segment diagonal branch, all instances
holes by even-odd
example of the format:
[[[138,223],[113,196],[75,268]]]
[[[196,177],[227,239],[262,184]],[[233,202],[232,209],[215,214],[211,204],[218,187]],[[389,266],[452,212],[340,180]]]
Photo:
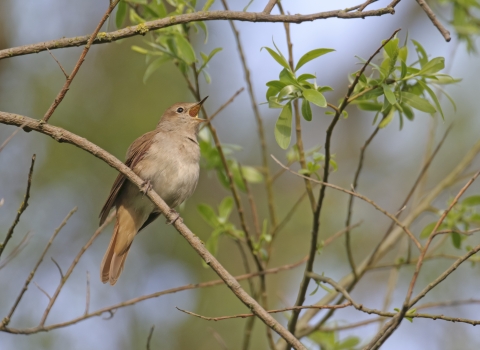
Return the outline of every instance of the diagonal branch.
[[[2,244],[0,244],[0,256],[1,256],[6,246],[13,235],[14,230],[19,221],[21,216],[28,206],[28,201],[30,196],[30,192],[32,177],[33,170],[35,162],[36,157],[35,153],[32,157],[31,164],[28,175],[27,186],[26,191],[23,202],[21,204],[18,210],[15,218],[13,223],[7,232],[6,236]],[[16,129],[20,131],[20,128]]]
[[[451,41],[451,37],[450,33],[442,24],[436,17],[432,10],[426,2],[425,0],[416,0],[419,6],[422,8],[429,18],[434,25],[439,31],[447,42]]]
[[[120,0],[116,0],[111,2],[107,10],[101,20],[92,34],[89,38],[87,43],[75,66],[70,75],[67,75],[60,64],[55,58],[48,48],[46,43],[44,44],[45,48],[52,56],[57,62],[64,73],[66,77],[66,81],[62,88],[49,108],[44,116],[42,120],[45,122],[47,122],[58,106],[61,103],[69,89],[70,85],[84,61],[87,54],[91,46],[97,35],[104,23],[108,18],[110,14],[114,9]]]
[[[160,196],[152,190],[148,190],[146,194],[164,216],[169,220],[173,222],[173,225],[177,230],[187,241],[197,253],[217,274],[240,300],[255,314],[266,324],[281,336],[285,341],[296,349],[306,350],[305,346],[258,304],[259,303],[246,293],[238,282],[218,261],[205,247],[200,239],[174,214]],[[0,123],[12,125],[21,125],[25,122],[27,127],[31,129],[49,136],[58,142],[69,143],[74,145],[102,160],[109,165],[122,173],[129,181],[140,189],[144,181],[129,168],[115,157],[96,145],[83,138],[64,129],[57,127],[26,117],[4,112],[0,112]],[[42,317],[42,321],[45,322],[47,313]]]

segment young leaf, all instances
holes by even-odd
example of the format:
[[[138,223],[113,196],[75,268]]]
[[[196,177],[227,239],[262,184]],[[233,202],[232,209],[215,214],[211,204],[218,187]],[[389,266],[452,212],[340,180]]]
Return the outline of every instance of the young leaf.
[[[291,103],[289,103],[284,106],[276,123],[275,128],[275,138],[279,146],[283,149],[287,149],[289,145],[291,140],[292,122],[292,110]]]
[[[312,89],[304,89],[302,93],[305,99],[311,102],[320,107],[326,107],[327,103],[325,98],[321,93],[316,90]]]
[[[428,57],[425,50],[424,49],[421,44],[416,41],[412,39],[412,41],[416,49],[419,60],[420,66],[423,67],[428,61]]]
[[[381,129],[386,127],[393,119],[395,110],[395,108],[391,108],[389,112],[385,118],[381,121],[378,127]]]
[[[311,109],[310,104],[306,99],[302,99],[302,104],[301,108],[302,114],[305,120],[310,121],[312,120],[312,113]]]
[[[432,106],[430,102],[414,94],[407,92],[402,92],[401,94],[403,102],[416,109],[427,113],[435,113],[436,111],[435,107]]]
[[[421,80],[418,80],[418,82],[430,96],[431,98],[434,102],[438,112],[439,112],[442,117],[443,121],[445,119],[444,114],[439,101],[436,95],[432,89],[425,83]]]
[[[233,198],[231,197],[227,197],[223,199],[219,206],[219,216],[224,219],[227,219],[229,216],[233,208]]]
[[[398,55],[398,46],[399,40],[400,39],[396,38],[391,40],[386,44],[385,43],[384,49],[388,56],[392,59],[396,58]]]
[[[474,195],[476,196],[471,196],[466,198],[462,201],[462,205],[467,206],[475,206],[480,205],[480,195]]]
[[[460,234],[456,232],[453,232],[451,235],[452,243],[455,248],[460,249],[461,249],[461,245],[462,239]]]
[[[307,73],[303,74],[302,74],[296,79],[300,82],[306,81],[310,79],[314,79],[316,78],[315,75]]]
[[[116,15],[115,21],[116,25],[117,28],[121,28],[124,21],[126,17],[127,11],[127,4],[124,2],[126,1],[121,0],[118,5]]]
[[[203,8],[202,7],[202,11],[208,11],[209,9],[213,4],[215,0],[207,0]]]
[[[205,204],[198,204],[197,209],[200,214],[205,221],[213,228],[214,228],[218,227],[220,223],[219,222],[217,217],[214,211],[209,205]]]
[[[285,59],[284,57],[283,57],[273,50],[267,47],[262,47],[262,49],[265,48],[276,61],[282,66],[289,71],[290,67],[288,63]]]
[[[189,65],[190,65],[196,61],[196,56],[194,51],[191,45],[187,39],[181,34],[176,34],[175,36],[177,47],[179,58]]]
[[[444,69],[445,65],[445,59],[442,57],[436,57],[431,60],[425,64],[419,72],[418,74],[421,75],[430,75],[434,74],[443,69]]]
[[[163,56],[159,58],[150,63],[145,72],[143,79],[143,83],[145,84],[149,77],[162,65],[170,60],[170,57],[166,55]]]
[[[296,71],[305,64],[314,59],[330,52],[335,51],[334,49],[321,48],[319,49],[315,49],[308,52],[301,57],[297,63],[295,70]]]
[[[244,166],[243,164],[242,168],[242,172],[244,177],[247,182],[252,183],[259,183],[263,181],[264,180],[263,176],[261,172],[255,168],[251,166]]]
[[[397,103],[397,101],[394,93],[389,85],[385,84],[382,85],[385,96],[387,99],[389,103],[393,105]]]

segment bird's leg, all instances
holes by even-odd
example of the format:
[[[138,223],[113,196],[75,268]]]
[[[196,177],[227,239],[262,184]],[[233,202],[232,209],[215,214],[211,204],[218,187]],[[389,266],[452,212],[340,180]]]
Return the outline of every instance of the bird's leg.
[[[144,195],[150,190],[154,187],[152,185],[150,181],[151,180],[146,180],[142,183],[141,187],[140,192],[144,193],[142,194]]]
[[[174,219],[170,220],[168,220],[167,219],[166,224],[171,225],[173,225],[179,218],[182,222],[182,219],[180,218],[180,214],[173,209],[170,209],[170,213],[175,215]]]

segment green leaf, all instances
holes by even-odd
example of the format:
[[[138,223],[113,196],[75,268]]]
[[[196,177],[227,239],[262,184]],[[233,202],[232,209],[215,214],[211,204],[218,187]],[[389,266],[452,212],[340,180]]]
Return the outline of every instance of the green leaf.
[[[274,96],[270,96],[268,99],[269,108],[284,108],[284,105],[281,104],[278,99]]]
[[[437,110],[440,114],[443,120],[445,120],[444,114],[439,101],[436,95],[432,89],[425,83],[421,80],[418,80],[418,82],[430,96],[431,98],[434,102]]]
[[[215,0],[207,0],[203,8],[202,7],[202,11],[208,11],[209,9],[213,4]]]
[[[291,140],[292,122],[292,107],[290,102],[284,106],[276,123],[275,128],[275,138],[279,146],[283,149],[287,149],[289,145]]]
[[[311,109],[310,104],[306,99],[302,99],[302,104],[301,108],[302,114],[305,120],[310,121],[312,120],[312,113]]]
[[[330,52],[335,51],[334,49],[321,48],[319,49],[315,49],[308,52],[301,57],[297,63],[295,70],[296,71],[305,64],[314,59]]]
[[[412,39],[412,41],[415,47],[419,60],[420,66],[423,67],[428,61],[428,57],[426,52],[420,43]]]
[[[431,60],[425,64],[419,72],[418,74],[421,75],[431,75],[445,68],[445,59],[442,57],[436,57]]]
[[[135,45],[131,46],[131,48],[132,50],[141,54],[148,54],[149,52],[149,51],[141,47]]]
[[[424,228],[421,232],[419,237],[422,239],[425,239],[429,237],[437,223],[436,222],[432,222],[424,227]]]
[[[212,233],[210,237],[208,239],[205,245],[207,249],[211,254],[215,256],[216,255],[218,250],[218,246],[219,234],[214,234]]]
[[[280,91],[278,95],[278,99],[280,100],[291,94],[292,94],[297,91],[298,91],[298,88],[293,85],[287,85]]]
[[[476,196],[471,196],[466,198],[462,201],[462,205],[467,206],[475,206],[480,205],[480,195],[474,195]]]
[[[150,63],[145,72],[143,79],[143,83],[145,84],[148,79],[160,66],[169,61],[170,61],[170,57],[165,55],[159,58],[158,58]]]
[[[116,14],[115,23],[117,28],[121,28],[123,23],[125,20],[127,12],[127,5],[124,0],[120,1],[118,5]]]
[[[380,111],[382,108],[382,104],[376,102],[368,101],[361,101],[357,103],[358,107],[362,110],[369,111]]]
[[[416,109],[427,113],[435,113],[436,111],[435,107],[431,105],[432,104],[428,101],[414,94],[407,92],[401,92],[402,99],[402,103],[403,102]]]
[[[190,65],[196,61],[196,56],[194,51],[193,48],[190,43],[182,34],[179,33],[175,35],[175,39],[179,58],[189,65]]]
[[[456,232],[453,232],[451,235],[452,243],[455,248],[460,249],[461,249],[462,238],[460,234]]]
[[[268,47],[262,47],[262,49],[265,48],[269,53],[279,64],[285,68],[285,69],[290,70],[290,67],[288,63],[284,57],[280,55],[276,52]]]
[[[391,108],[389,112],[385,118],[380,122],[378,127],[381,129],[386,127],[393,119],[395,111],[395,108]]]
[[[382,85],[385,96],[387,99],[389,103],[393,105],[397,103],[397,101],[394,93],[389,85],[385,84]]]
[[[306,99],[311,102],[320,107],[326,107],[327,103],[325,97],[321,93],[316,90],[312,89],[304,89],[302,93],[305,99]]]
[[[397,56],[398,58],[398,46],[399,40],[400,39],[396,38],[391,40],[384,46],[384,49],[388,56],[392,59],[396,59]]]
[[[279,77],[280,81],[284,83],[286,84],[284,85],[294,85],[298,86],[299,85],[298,82],[295,77],[290,71],[289,69],[284,69],[280,72]]]
[[[408,50],[407,46],[404,46],[399,49],[399,53],[398,56],[402,62],[406,63],[408,55]]]
[[[306,73],[304,74],[302,74],[296,79],[300,82],[306,81],[311,79],[315,79],[316,77],[315,75]]]
[[[264,179],[262,174],[259,170],[254,167],[250,166],[246,166],[242,165],[242,172],[244,177],[247,182],[252,183],[258,183],[263,182]]]
[[[200,204],[196,207],[198,211],[202,217],[212,228],[217,228],[220,224],[220,223],[214,211],[209,205],[205,204]]]
[[[229,216],[233,208],[233,206],[234,202],[232,197],[225,197],[222,201],[219,206],[219,216],[224,219],[228,219]]]
[[[333,88],[329,86],[325,86],[321,87],[318,87],[317,90],[318,91],[322,93],[325,92],[329,91],[333,91]]]
[[[360,340],[358,337],[350,336],[349,336],[338,344],[335,349],[336,350],[350,350],[355,348],[360,344]]]

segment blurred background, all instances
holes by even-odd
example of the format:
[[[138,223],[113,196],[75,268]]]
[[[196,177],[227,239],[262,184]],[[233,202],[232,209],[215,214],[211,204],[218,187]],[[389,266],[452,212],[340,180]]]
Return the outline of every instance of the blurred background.
[[[456,113],[444,98],[445,122],[420,113],[400,131],[397,119],[379,133],[369,148],[358,190],[394,213],[419,172],[432,122],[439,138],[451,123],[454,127],[428,175],[427,189],[445,177],[477,140],[480,133],[478,87],[480,79],[480,60],[454,37],[448,44],[414,1],[403,1],[396,7],[396,14],[355,20],[328,19],[291,26],[294,58],[317,47],[333,48],[337,51],[310,63],[309,72],[317,73],[319,85],[330,85],[336,90],[325,95],[334,104],[346,93],[348,74],[358,69],[356,56],[367,58],[399,27],[401,43],[407,36],[421,42],[431,57],[445,56],[448,73],[463,81],[447,89],[458,105]],[[53,231],[75,205],[78,209],[53,244],[33,280],[52,295],[60,277],[51,257],[65,270],[98,226],[98,215],[117,173],[94,157],[70,145],[60,144],[41,134],[20,132],[0,154],[0,197],[5,201],[0,210],[0,231],[3,239],[23,198],[31,156],[37,154],[29,204],[8,247],[16,246],[27,231],[34,233],[27,247],[6,267],[0,270],[0,315],[6,315]],[[65,98],[49,121],[90,140],[122,160],[132,140],[154,128],[164,110],[177,101],[194,101],[174,64],[163,65],[145,84],[141,81],[146,68],[144,56],[131,50],[131,45],[143,45],[144,38],[136,37],[109,44],[93,46]],[[206,322],[175,310],[175,306],[208,316],[218,316],[249,312],[224,285],[167,295],[118,310],[112,319],[92,318],[69,327],[28,336],[0,333],[0,349],[144,349],[151,326],[156,325],[151,342],[151,349],[240,349],[246,319]],[[65,286],[46,323],[64,322],[82,314],[85,308],[86,270],[91,274],[91,311],[129,299],[169,288],[216,279],[214,272],[203,267],[199,257],[176,231],[159,219],[136,238],[123,274],[114,288],[99,281],[99,266],[111,235],[111,225],[84,255]],[[108,1],[2,0],[0,4],[0,49],[91,33],[106,9]],[[62,73],[48,52],[0,60],[0,110],[41,119],[65,81]],[[202,32],[195,37],[195,52],[208,52],[217,47],[224,48],[210,63],[211,84],[201,83],[201,96],[210,96],[205,105],[211,114],[240,88],[246,86],[233,35],[227,21],[207,22],[210,37],[205,45]],[[417,319],[412,323],[404,321],[383,349],[479,349],[479,330],[469,325]],[[283,52],[287,52],[283,24],[237,23],[252,75],[257,102],[265,101],[266,82],[277,78],[280,68],[261,47],[272,46],[272,37]],[[243,147],[234,154],[242,164],[261,166],[259,141],[248,95],[244,92],[214,120],[221,141]],[[362,144],[374,129],[371,115],[350,106],[348,119],[340,119],[333,136],[333,152],[340,169],[331,176],[331,182],[349,188]],[[306,200],[276,241],[269,268],[296,262],[306,255],[310,241],[311,213]],[[212,232],[195,208],[202,202],[216,207],[230,192],[220,185],[215,174],[202,170],[198,188],[181,212],[184,221],[204,242]],[[356,261],[361,261],[382,236],[390,222],[368,205],[356,201],[353,222],[364,220],[352,235]],[[465,264],[427,297],[425,301],[475,298],[480,291],[479,267]],[[304,266],[267,277],[271,309],[294,305]],[[369,272],[352,293],[354,300],[373,308],[382,308],[390,270]],[[36,327],[49,300],[32,283],[10,324],[14,328]],[[350,271],[342,237],[317,257],[314,271],[338,280]],[[348,196],[328,190],[320,235],[323,240],[344,227]],[[276,207],[281,219],[304,190],[303,180],[285,173],[275,184]],[[317,107],[312,122],[302,121],[305,149],[323,144],[330,117]],[[291,13],[311,13],[355,6],[358,1],[282,1],[284,8]],[[245,273],[235,243],[226,238],[220,241],[218,259],[234,275]],[[276,145],[273,129],[279,111],[262,104],[260,109],[265,125],[269,152],[285,162],[285,152]],[[451,261],[427,262],[416,287],[423,287],[450,265]],[[401,306],[414,267],[402,267],[391,309]],[[69,73],[81,53],[82,47],[52,51]],[[478,318],[480,306],[471,305],[431,311],[457,317]],[[341,332],[339,337],[358,336],[365,342],[377,331],[377,324]],[[368,319],[367,315],[347,308],[336,313],[337,324]],[[264,325],[256,321],[251,349],[266,349]],[[268,217],[263,184],[252,185],[262,219]],[[436,217],[426,213],[410,227],[417,233]],[[440,197],[436,205],[442,208],[464,183],[460,183]],[[16,129],[0,124],[0,144]],[[267,1],[254,0],[248,11],[262,11]],[[243,10],[248,0],[230,1],[231,10]],[[309,296],[305,304],[316,303],[325,292],[321,289],[313,296]],[[288,314],[278,314],[274,317],[286,325]],[[114,21],[109,22],[102,31],[115,31]],[[468,193],[479,193],[480,186],[473,184]],[[390,1],[379,1],[373,8],[385,6]],[[478,237],[470,237],[469,243],[478,245]],[[384,261],[393,261],[396,255],[393,251]],[[223,9],[217,0],[211,10]],[[280,168],[271,160],[272,173]],[[470,170],[479,169],[478,159]],[[236,212],[231,216],[237,224]]]

